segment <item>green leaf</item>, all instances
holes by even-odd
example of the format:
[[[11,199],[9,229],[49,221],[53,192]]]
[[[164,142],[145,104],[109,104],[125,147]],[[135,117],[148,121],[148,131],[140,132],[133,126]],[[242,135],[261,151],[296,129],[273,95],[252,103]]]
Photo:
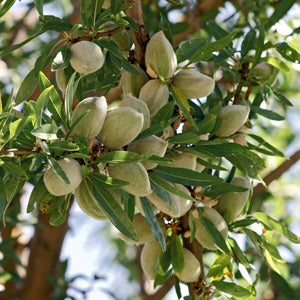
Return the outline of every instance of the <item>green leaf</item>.
[[[51,157],[47,157],[47,158],[49,165],[53,170],[56,175],[58,175],[63,182],[68,185],[70,184],[70,182],[64,171],[59,164],[55,159]]]
[[[10,161],[5,161],[3,165],[2,165],[3,167],[6,171],[7,172],[17,178],[22,178],[27,179],[28,177],[27,173],[24,170],[19,164],[14,163]]]
[[[16,0],[7,0],[3,5],[0,10],[0,18],[6,14],[13,5],[14,4]]]
[[[58,139],[57,135],[58,129],[56,125],[50,124],[43,124],[43,125],[35,129],[31,132],[31,134],[41,139],[49,140],[53,140]]]
[[[51,15],[44,15],[43,19],[42,20],[42,27],[44,31],[54,30],[55,31],[60,32],[69,31],[72,29],[73,25],[65,22],[63,22],[63,20],[55,16]]]
[[[48,102],[47,107],[50,112],[53,116],[53,119],[65,125],[67,124],[66,122],[66,118],[62,102],[55,88],[53,88],[50,93]],[[41,89],[43,90],[51,86],[51,83],[45,75],[44,73],[40,72],[39,75]]]
[[[55,226],[59,226],[63,224],[66,221],[68,209],[70,201],[70,195],[67,196],[57,197],[56,197],[55,201],[59,202],[60,204],[51,214],[49,222],[50,225]]]
[[[45,1],[41,0],[34,0],[34,3],[37,10],[40,16],[43,16],[43,2]]]
[[[143,156],[137,153],[128,151],[112,151],[114,152],[109,152],[102,155],[97,159],[97,162],[101,162],[118,163],[126,163],[137,162],[143,160]]]
[[[246,298],[251,296],[251,292],[244,288],[236,284],[231,282],[219,281],[212,281],[212,283],[217,289],[221,291],[229,294],[233,296],[242,298]]]
[[[200,139],[199,135],[192,132],[186,132],[184,133],[178,134],[173,136],[169,138],[168,137],[168,142],[169,141],[176,144],[193,144],[197,143]]]
[[[150,182],[153,184],[154,183],[160,187],[164,190],[170,193],[189,200],[194,201],[196,200],[188,194],[175,187],[176,186],[172,185],[165,180],[160,177],[153,174],[154,173],[149,173]]]
[[[229,237],[228,240],[232,250],[235,256],[235,259],[238,261],[247,268],[250,268],[250,265],[246,256],[242,250],[240,248],[238,244],[233,238]]]
[[[133,195],[129,194],[128,193],[125,197],[123,196],[122,195],[122,200],[124,204],[124,209],[126,212],[131,221],[132,221],[135,213],[135,197]]]
[[[230,252],[224,239],[222,235],[212,222],[208,219],[204,217],[201,217],[200,220],[203,225],[214,242],[215,246],[223,252],[229,254],[230,254]]]
[[[93,181],[98,183],[98,184],[106,186],[106,188],[111,187],[120,187],[128,184],[128,182],[118,179],[117,179],[110,177],[104,175],[100,173],[91,173],[90,176],[93,180]]]
[[[37,86],[38,82],[38,77],[36,74],[35,70],[33,68],[27,75],[23,81],[17,93],[15,101],[16,105],[17,105],[28,99],[32,94]]]
[[[154,236],[156,239],[160,244],[163,251],[167,250],[166,249],[166,242],[161,228],[157,220],[157,219],[153,213],[152,209],[146,197],[140,197],[140,200],[143,210],[144,211],[146,220],[149,225],[150,226]]]
[[[0,50],[0,57],[2,58],[10,53],[26,44],[37,37],[45,32],[45,30],[41,30],[39,31],[27,39],[22,42]],[[23,99],[21,102],[24,101]]]
[[[300,55],[298,51],[297,51],[293,48],[289,46],[286,42],[282,42],[275,45],[275,49],[286,59],[289,61],[296,63],[300,63]]]
[[[232,192],[244,192],[248,190],[249,189],[239,186],[228,183],[216,183],[218,184],[214,184],[208,187],[204,190],[204,195],[212,198],[216,198],[216,197],[221,195],[225,193]]]
[[[246,56],[251,49],[254,49],[255,45],[256,35],[256,31],[255,29],[251,29],[246,35],[242,43],[241,48],[241,55],[242,57]]]
[[[176,52],[178,63],[182,62],[186,60],[190,60],[191,57],[196,54],[199,50],[205,46],[206,42],[206,40],[204,39],[192,39],[180,43],[178,50]]]
[[[49,148],[53,151],[61,152],[68,151],[66,152],[78,151],[80,149],[78,145],[67,141],[54,141],[48,144]]]
[[[111,221],[114,226],[122,233],[126,236],[134,240],[138,240],[132,224],[127,214],[121,207],[115,199],[105,188],[98,186],[94,180],[93,182],[93,191],[96,199],[100,206],[103,211]],[[86,186],[88,189],[87,183]]]
[[[51,90],[55,87],[52,84],[51,86],[42,91],[42,92],[39,96],[36,102],[35,108],[36,112],[36,122],[38,127],[40,127],[42,124],[42,118],[43,112],[48,101]]]
[[[240,31],[232,31],[230,34],[211,43],[207,44],[194,54],[190,59],[190,63],[195,62],[202,61],[206,61],[210,59],[213,54],[213,52],[217,52],[222,50],[231,43],[236,36],[239,32]]]
[[[255,49],[256,51],[253,64],[252,67],[253,67],[260,61],[262,52],[263,52],[264,47],[265,31],[264,24],[262,20],[260,20],[259,25],[259,29],[258,27],[259,33],[259,34],[258,38],[256,42],[256,47]]]
[[[277,113],[273,111],[265,109],[259,108],[261,107],[256,107],[252,106],[250,110],[264,117],[272,120],[281,121],[285,119],[285,117],[280,115]]]
[[[4,215],[6,203],[6,191],[5,184],[2,178],[0,178],[0,219],[2,220],[4,219]]]
[[[174,111],[175,103],[174,101],[170,101],[161,108],[154,117],[152,121],[152,124],[154,124],[162,122],[166,120],[168,120],[172,118]]]
[[[171,204],[171,200],[172,201],[169,193],[154,181],[150,179],[151,184],[151,188],[154,194],[155,194],[165,202],[168,204]],[[150,174],[149,175],[150,177]]]
[[[224,253],[218,257],[210,268],[208,273],[207,276],[208,277],[220,276],[223,275],[223,271],[230,263],[231,257],[228,255]]]
[[[282,258],[279,252],[277,247],[276,247],[272,244],[268,242],[264,239],[262,241],[264,249],[267,250],[272,257],[274,259],[278,262],[282,263],[286,263],[285,262]]]
[[[285,1],[280,1],[275,5],[275,9],[272,15],[268,18],[268,23],[267,21],[266,27],[269,28],[276,23],[285,16],[290,9],[297,1],[295,0],[283,0]]]
[[[273,92],[273,93],[279,101],[288,106],[293,106],[293,104],[282,94],[278,92]]]
[[[56,71],[60,69],[64,69],[68,67],[71,56],[71,52],[69,47],[65,46],[63,46],[60,50],[57,55],[52,62],[51,67],[51,71]]]
[[[292,232],[281,222],[276,220],[271,217],[268,216],[262,212],[257,212],[252,215],[256,218],[263,224],[269,228],[270,228],[278,232],[294,243],[300,243],[300,237],[296,235]]]
[[[172,94],[174,98],[176,103],[182,112],[185,117],[192,125],[194,127],[197,129],[197,126],[194,119],[193,118],[190,113],[190,106],[187,99],[181,90],[177,87],[172,85],[171,88]]]
[[[218,117],[214,114],[207,114],[204,119],[199,122],[197,122],[198,132],[196,132],[200,135],[211,132],[214,128],[216,124],[217,118]]]
[[[171,167],[159,166],[153,170],[155,174],[156,174],[171,182],[178,183],[185,185],[192,186],[206,186],[210,185],[214,183],[219,183],[224,181],[220,178],[211,175],[199,173],[198,172],[183,168],[175,168]]]
[[[225,168],[218,165],[213,164],[208,162],[207,161],[202,159],[198,157],[197,159],[197,163],[198,163],[204,166],[209,169],[212,169],[222,171],[227,171],[229,170]]]
[[[41,176],[35,185],[31,193],[27,207],[27,213],[28,213],[32,212],[35,208],[35,202],[38,205],[44,201],[50,200],[50,199],[54,197],[50,194],[49,193],[45,186],[43,179],[43,176]]]
[[[192,213],[190,211],[189,215],[189,219],[188,222],[189,220],[190,236],[190,243],[194,240],[196,232],[196,224],[195,219]]]
[[[172,237],[170,249],[171,253],[171,261],[173,268],[174,271],[179,273],[183,270],[184,264],[184,254],[183,247],[181,239],[179,235],[174,235]]]
[[[66,88],[65,99],[65,110],[67,117],[68,123],[71,119],[73,102],[73,99],[75,95],[80,78],[79,76],[79,78],[75,80],[75,79],[77,72],[75,71],[72,75],[69,80]]]

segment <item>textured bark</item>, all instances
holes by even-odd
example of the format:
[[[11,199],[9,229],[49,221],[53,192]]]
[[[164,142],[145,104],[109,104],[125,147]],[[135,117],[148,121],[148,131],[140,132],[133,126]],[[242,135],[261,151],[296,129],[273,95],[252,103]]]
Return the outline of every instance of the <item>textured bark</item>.
[[[68,217],[65,223],[60,226],[56,227],[49,224],[49,216],[39,213],[38,219],[38,223],[36,226],[34,236],[30,245],[30,255],[27,267],[27,273],[25,278],[23,287],[19,294],[19,300],[35,300],[41,299],[46,300],[51,299],[51,295],[53,288],[49,282],[49,277],[54,276],[56,271],[59,260],[61,249],[65,235],[68,229]]]

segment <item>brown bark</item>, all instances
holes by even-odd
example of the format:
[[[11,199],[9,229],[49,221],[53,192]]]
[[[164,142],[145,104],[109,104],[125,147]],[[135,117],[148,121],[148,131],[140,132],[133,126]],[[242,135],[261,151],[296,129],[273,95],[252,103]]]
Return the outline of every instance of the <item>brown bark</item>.
[[[49,282],[49,278],[55,274],[59,260],[62,245],[65,235],[68,230],[68,217],[63,225],[55,227],[49,224],[49,215],[45,215],[39,212],[38,223],[36,226],[34,236],[31,242],[30,249],[30,255],[27,267],[27,272],[22,289],[19,294],[19,300],[37,300],[41,299],[46,300],[51,299],[51,293],[53,289]]]

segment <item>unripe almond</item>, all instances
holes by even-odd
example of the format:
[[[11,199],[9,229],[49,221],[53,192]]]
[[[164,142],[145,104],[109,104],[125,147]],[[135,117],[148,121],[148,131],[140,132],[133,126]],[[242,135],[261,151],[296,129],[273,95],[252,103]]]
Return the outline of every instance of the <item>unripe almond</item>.
[[[250,110],[249,106],[241,105],[229,105],[231,106],[227,106],[223,107],[219,116],[220,120],[220,124],[219,127],[216,132],[215,131],[216,136],[225,137],[229,136],[235,133],[236,132],[244,125],[248,118],[250,111]]]
[[[187,282],[197,282],[201,273],[201,268],[199,260],[198,260],[192,252],[185,248],[183,248],[184,260],[184,266],[181,272],[175,272],[176,276],[178,277],[180,281]]]
[[[84,213],[85,213],[91,217],[98,220],[103,220],[107,219],[107,217],[102,210],[98,202],[92,193],[92,185],[85,181],[82,181],[80,185],[78,187],[75,192],[75,198],[77,203]]]
[[[89,111],[79,122],[75,127],[73,133],[78,136],[85,138],[95,138],[102,128],[106,117],[107,111],[107,103],[105,97],[90,97],[83,100],[77,105],[74,111],[72,116],[71,123],[74,123],[80,116]]]
[[[165,155],[168,146],[168,142],[161,139],[156,136],[152,135],[136,142],[129,144],[128,149],[128,151],[137,152],[135,153],[154,155],[162,157]],[[147,171],[154,168],[159,164],[146,161],[142,162]]]
[[[270,64],[264,61],[255,66],[252,70],[251,75],[255,77],[260,80],[265,81],[269,79],[272,75],[274,70],[274,67]]]
[[[126,163],[112,164],[108,166],[108,172],[111,177],[126,181],[130,184],[121,187],[126,191],[136,196],[147,196],[152,192],[149,179],[148,174],[146,170],[143,165],[139,162],[135,163]]]
[[[70,158],[64,158],[57,161],[57,162],[63,170],[68,178],[70,183],[66,184],[54,171],[52,167],[49,167],[46,171],[43,178],[45,185],[47,189],[52,195],[59,196],[66,195],[70,193],[74,192],[81,182],[82,181],[81,168],[80,164],[74,159]]]
[[[132,224],[137,236],[137,241],[131,239],[127,237],[120,233],[119,234],[120,238],[124,240],[125,242],[135,244],[143,244],[151,241],[154,240],[154,237],[151,229],[146,220],[142,215],[143,214],[138,213],[133,216]]]
[[[176,218],[183,216],[191,207],[193,202],[191,201],[170,193],[170,198],[171,202],[169,203],[162,199],[154,193],[153,193],[148,196],[148,199],[161,211],[169,216]],[[190,195],[190,193],[188,189],[182,185],[178,184],[172,184],[173,186],[189,195]]]
[[[123,99],[121,102],[120,107],[130,107],[143,114],[144,118],[143,126],[142,131],[150,126],[150,113],[146,103],[139,99],[135,97],[131,94],[127,94]]]
[[[225,220],[229,223],[233,221],[240,215],[244,208],[249,196],[251,187],[251,183],[248,177],[237,177],[232,180],[232,184],[247,188],[248,190],[244,192],[229,192],[224,194],[218,199],[218,203],[217,204],[214,208],[221,214],[224,216]]]
[[[184,69],[175,75],[174,79],[173,84],[181,90],[186,97],[190,99],[194,98],[198,98],[205,97],[212,93],[214,89],[215,85],[215,81],[210,77],[201,73],[195,69]]]
[[[180,153],[178,156],[172,155],[174,156],[168,155],[166,157],[171,159],[174,161],[168,166],[173,167],[180,168],[184,168],[189,169],[194,171],[196,169],[197,161],[197,156],[193,154],[186,152],[182,152],[184,153]]]
[[[174,128],[173,130],[172,126],[168,125],[170,126],[168,126],[163,130],[163,134],[160,138],[164,140],[168,139],[170,137],[174,136]]]
[[[141,131],[143,127],[144,118],[142,113],[140,113],[133,109],[128,107],[121,107],[108,112],[104,123],[102,129],[98,135],[99,138],[103,144],[107,147],[111,149],[118,149],[128,144],[136,138]]]
[[[137,211],[143,215],[145,218],[145,215],[143,207],[141,203],[140,197],[137,197],[136,195],[135,200],[135,205],[137,209]],[[149,203],[151,208],[154,215],[156,215],[159,211],[150,201]]]
[[[143,247],[141,254],[141,266],[148,279],[153,280],[155,279],[156,272],[156,268],[159,262],[159,258],[162,253],[162,250],[160,244],[156,241],[153,241],[146,243]]]
[[[145,55],[145,61],[147,69],[147,72],[151,77],[156,78],[161,77],[165,79],[168,79],[172,77],[176,69],[177,65],[177,58],[172,46],[168,40],[165,36],[162,31],[160,31],[153,35],[147,45]]]
[[[198,208],[199,212],[198,216],[195,217],[196,232],[195,235],[196,240],[205,248],[212,250],[213,250],[217,249],[214,243],[212,238],[200,220],[201,218],[205,218],[212,222],[218,231],[220,232],[224,239],[227,237],[228,232],[228,228],[226,223],[222,216],[214,209],[209,207],[200,207],[202,208]]]
[[[169,95],[169,90],[167,85],[163,83],[159,80],[150,80],[141,88],[140,93],[138,98],[146,103],[149,109],[151,118],[155,116],[158,111],[166,104],[168,103]]]
[[[116,33],[111,36],[111,40],[117,45],[120,50],[126,52],[124,51],[129,51],[131,47],[131,41],[129,37],[129,32],[128,34],[127,30],[123,30],[121,31]]]
[[[122,88],[124,96],[130,93],[132,94],[132,95],[137,97],[142,87],[149,79],[147,75],[144,71],[143,69],[138,66],[133,66],[135,69],[139,74],[135,75],[125,70],[122,71],[121,74],[120,84]]]
[[[72,45],[70,49],[71,51],[71,56],[70,63],[73,68],[77,72],[82,75],[87,75],[95,72],[103,66],[105,59],[101,49],[98,45],[92,42],[88,41],[81,41]]]
[[[55,71],[55,75],[57,86],[62,93],[65,93],[67,85],[67,81],[66,76],[64,70],[65,69],[59,69]]]

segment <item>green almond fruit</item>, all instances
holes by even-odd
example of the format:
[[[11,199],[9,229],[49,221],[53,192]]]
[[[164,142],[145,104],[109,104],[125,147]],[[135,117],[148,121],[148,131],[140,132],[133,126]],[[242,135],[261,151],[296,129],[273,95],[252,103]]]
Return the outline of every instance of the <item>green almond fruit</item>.
[[[201,73],[195,69],[184,69],[175,75],[173,82],[174,86],[178,87],[188,99],[200,98],[205,97],[209,95],[213,92],[215,85],[215,81],[210,77],[206,75]]]
[[[270,64],[264,61],[262,62],[261,62],[254,67],[251,72],[251,75],[259,80],[263,81],[263,82],[268,80],[272,75],[274,71],[274,67]]]
[[[59,70],[55,71],[55,77],[57,86],[62,93],[65,93],[67,85],[67,79],[65,74],[64,69],[57,69]]]
[[[250,194],[251,188],[251,183],[248,177],[237,177],[232,180],[232,184],[243,187],[247,188],[248,190],[244,192],[229,192],[221,195],[216,206],[214,207],[219,213],[223,215],[224,219],[229,223],[235,220],[242,212],[245,206]]]
[[[81,182],[82,180],[81,167],[79,163],[75,159],[69,158],[64,158],[57,161],[57,162],[65,173],[70,183],[66,184],[55,172],[52,167],[49,167],[44,174],[43,180],[48,191],[53,195],[58,196],[62,196],[74,192]]]
[[[136,110],[129,107],[121,107],[115,109],[108,112],[102,128],[98,135],[99,140],[107,147],[110,149],[119,149],[124,146],[128,144],[136,138],[143,128],[144,120],[143,114],[136,111]]]
[[[177,60],[176,55],[172,46],[162,31],[160,31],[153,35],[148,43],[146,47],[145,57],[145,61],[148,74],[153,78],[157,78],[161,77],[164,79],[168,79],[172,77],[177,67]]]
[[[168,166],[173,167],[180,168],[184,168],[189,169],[194,171],[196,170],[197,162],[197,156],[193,154],[186,152],[182,152],[184,153],[180,153],[178,156],[172,155],[167,155],[166,157],[171,159],[174,161]]]
[[[184,258],[184,266],[181,272],[175,272],[176,275],[180,281],[185,282],[198,282],[199,277],[201,273],[201,268],[199,260],[196,257],[191,251],[185,248],[183,248]]]
[[[108,167],[108,172],[111,177],[122,180],[127,181],[129,184],[122,187],[124,190],[133,195],[142,197],[143,196],[147,196],[152,193],[150,182],[147,171],[143,165],[139,162],[135,163],[128,163],[110,164]]]
[[[170,198],[171,202],[169,203],[164,200],[158,196],[154,193],[152,193],[147,197],[155,207],[156,207],[161,211],[166,214],[174,218],[178,218],[184,215],[191,207],[193,203],[191,200],[188,200],[178,196],[174,194],[169,193]],[[170,183],[172,185],[183,192],[184,192],[189,195],[190,195],[190,193],[188,189],[184,186],[183,185]]]
[[[159,80],[150,80],[141,88],[140,93],[138,98],[143,101],[145,102],[149,109],[150,113],[150,117],[153,118],[156,114],[164,105],[168,103],[169,95],[169,90],[167,85],[163,83]]]
[[[71,46],[70,51],[71,49],[71,54],[70,63],[73,69],[77,72],[82,75],[87,75],[95,72],[101,68],[104,64],[105,58],[100,47],[96,44],[92,42],[88,41],[79,41]]]
[[[130,93],[137,98],[142,87],[149,79],[147,75],[143,69],[138,66],[133,66],[138,73],[138,75],[133,74],[125,70],[122,70],[121,75],[120,84],[122,88],[124,96],[125,95],[130,94]]]
[[[168,146],[168,142],[163,140],[160,138],[154,135],[152,135],[136,142],[134,142],[128,145],[128,151],[137,152],[135,153],[150,155],[154,155],[162,157],[165,155]],[[142,163],[146,169],[147,170],[149,170],[154,168],[159,164],[151,162],[145,161]]]
[[[146,103],[139,99],[135,97],[131,94],[127,94],[122,100],[120,106],[121,107],[130,107],[134,109],[140,113],[142,113],[144,117],[144,121],[142,131],[150,126],[150,113]]]
[[[106,118],[107,110],[107,103],[105,97],[90,97],[83,100],[78,104],[74,110],[71,121],[71,124],[77,120],[80,116],[87,112],[87,113],[79,122],[75,127],[73,131],[74,135],[84,138],[88,139],[96,137],[102,128],[103,125]]]
[[[149,242],[144,245],[141,254],[141,266],[148,279],[153,280],[155,279],[156,273],[156,268],[159,262],[159,258],[162,253],[162,250],[160,244],[156,241],[154,240]]]
[[[223,137],[227,137],[237,132],[246,122],[248,118],[250,111],[250,110],[249,106],[243,105],[229,105],[231,106],[227,106],[223,107],[219,116],[220,122],[219,128],[216,130],[215,135],[218,136]]]

